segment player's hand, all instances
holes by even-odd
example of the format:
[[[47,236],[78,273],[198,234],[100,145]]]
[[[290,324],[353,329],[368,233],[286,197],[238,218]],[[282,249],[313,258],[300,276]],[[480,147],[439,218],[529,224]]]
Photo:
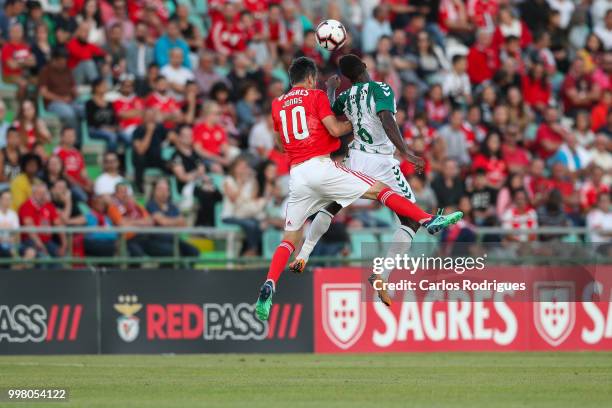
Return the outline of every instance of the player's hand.
[[[334,74],[326,81],[326,85],[328,89],[336,89],[340,86],[341,82],[340,78],[338,75]]]
[[[404,159],[411,163],[414,167],[417,174],[422,174],[424,171],[425,163],[423,158],[413,155],[409,154],[404,156]]]

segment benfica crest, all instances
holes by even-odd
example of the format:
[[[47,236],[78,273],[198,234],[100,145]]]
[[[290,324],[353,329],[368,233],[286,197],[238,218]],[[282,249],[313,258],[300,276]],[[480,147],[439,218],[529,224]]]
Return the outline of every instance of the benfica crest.
[[[535,326],[540,336],[550,345],[556,347],[565,341],[573,329],[575,322],[575,300],[574,295],[575,291],[573,282],[541,282],[535,284],[534,304],[534,320]]]
[[[117,320],[117,329],[119,337],[126,342],[131,342],[135,340],[139,333],[139,323],[140,319],[134,315],[142,308],[142,304],[138,303],[138,298],[134,295],[120,295],[118,298],[118,303],[114,304],[114,307],[116,311],[122,314]]]
[[[330,340],[337,346],[342,349],[349,349],[361,336],[365,328],[366,318],[366,305],[361,299],[362,288],[360,283],[339,283],[337,284],[324,284],[322,287],[322,318],[324,330]]]

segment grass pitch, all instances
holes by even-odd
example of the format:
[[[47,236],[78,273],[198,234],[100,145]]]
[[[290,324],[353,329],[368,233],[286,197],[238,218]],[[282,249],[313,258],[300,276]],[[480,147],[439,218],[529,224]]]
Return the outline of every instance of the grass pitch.
[[[254,408],[263,407],[454,407],[552,407],[604,408],[612,406],[612,353],[455,353],[344,355],[191,355],[169,356],[30,356],[0,357],[0,387],[69,387],[71,400],[67,403],[6,403],[2,406],[17,407],[236,407]]]

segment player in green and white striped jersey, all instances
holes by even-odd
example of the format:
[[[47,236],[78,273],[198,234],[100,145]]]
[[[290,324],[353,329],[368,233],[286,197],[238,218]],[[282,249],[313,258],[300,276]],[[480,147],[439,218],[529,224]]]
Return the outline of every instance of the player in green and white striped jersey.
[[[351,80],[352,87],[342,92],[334,102],[335,91],[339,85],[339,79],[336,75],[328,81],[328,95],[333,106],[333,110],[336,115],[346,115],[352,124],[354,139],[349,145],[349,151],[344,163],[348,168],[364,173],[386,184],[396,192],[415,202],[414,194],[399,168],[399,162],[394,156],[396,149],[403,158],[414,164],[417,172],[423,172],[424,160],[409,152],[395,120],[396,105],[393,91],[387,83],[372,81],[367,72],[365,63],[357,56],[349,54],[339,60],[340,72]],[[341,208],[338,204],[333,203],[317,213],[301,249],[294,262],[290,264],[290,269],[295,272],[302,272],[315,245],[331,224],[331,219]],[[399,227],[395,233],[387,257],[394,257],[398,254],[402,255],[408,251],[415,234],[421,225],[407,218],[401,217]],[[387,269],[380,275],[372,275],[369,280],[373,286],[375,281],[388,279],[391,269]],[[462,213],[458,212],[444,217],[449,224],[454,223],[461,219]],[[385,291],[378,291],[378,295],[385,304],[390,305],[390,298]]]

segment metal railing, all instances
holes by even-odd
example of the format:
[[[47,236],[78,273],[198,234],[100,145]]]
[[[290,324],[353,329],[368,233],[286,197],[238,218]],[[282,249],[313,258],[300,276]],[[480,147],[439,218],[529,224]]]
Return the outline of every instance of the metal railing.
[[[41,258],[26,260],[17,256],[10,258],[0,258],[0,265],[29,264],[35,265],[56,264],[96,266],[101,264],[105,265],[128,266],[147,264],[172,263],[176,265],[183,264],[211,264],[240,267],[242,265],[263,265],[267,263],[267,259],[260,257],[241,258],[239,254],[243,233],[239,230],[230,230],[208,227],[87,227],[46,226],[42,227],[21,227],[17,229],[0,228],[0,235],[8,233],[14,236],[33,233],[54,234],[64,233],[67,239],[68,255],[61,258]],[[92,233],[118,233],[118,256],[112,257],[74,257],[74,235]],[[149,257],[130,257],[127,250],[127,241],[130,234],[149,235],[171,235],[173,239],[173,251],[172,256]],[[488,235],[506,236],[510,235],[567,236],[586,236],[593,231],[584,227],[542,227],[535,229],[508,229],[500,227],[480,227],[473,229],[479,240]],[[180,257],[179,240],[186,236],[206,238],[225,241],[225,257],[208,259]],[[382,243],[386,237],[394,232],[394,227],[387,228],[369,228],[349,230],[349,233],[372,234],[378,242]],[[321,262],[330,262],[340,264],[358,263],[364,259],[352,257],[325,257],[316,259]],[[599,231],[605,233],[612,233],[612,231]]]

